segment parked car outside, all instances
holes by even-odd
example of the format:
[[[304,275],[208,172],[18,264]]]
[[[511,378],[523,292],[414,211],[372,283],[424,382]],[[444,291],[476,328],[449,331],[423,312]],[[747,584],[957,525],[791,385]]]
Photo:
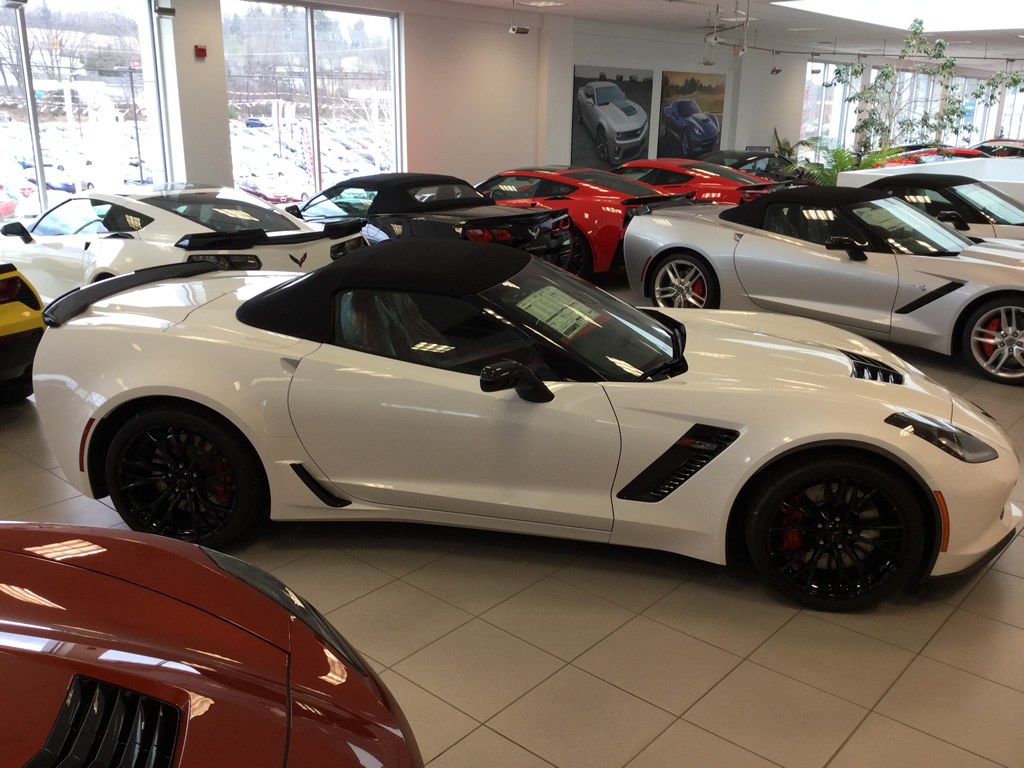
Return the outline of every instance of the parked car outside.
[[[90,286],[51,305],[36,364],[36,398],[44,430],[69,483],[86,496],[108,496],[129,527],[219,547],[265,518],[408,521],[503,530],[654,548],[723,564],[745,548],[764,579],[789,599],[824,610],[846,610],[873,603],[908,581],[975,568],[999,554],[1016,536],[1022,512],[1008,500],[1021,469],[1011,441],[993,420],[892,354],[855,334],[809,320],[770,314],[638,309],[518,249],[465,241],[414,239],[373,245],[308,275],[219,272],[186,275],[187,265],[171,265],[150,284],[143,272]]]

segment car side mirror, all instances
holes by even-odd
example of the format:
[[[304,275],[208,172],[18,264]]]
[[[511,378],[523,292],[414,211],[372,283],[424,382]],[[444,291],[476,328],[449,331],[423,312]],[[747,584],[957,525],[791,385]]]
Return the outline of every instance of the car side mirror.
[[[941,222],[953,225],[955,229],[962,231],[969,231],[969,225],[964,218],[959,212],[952,210],[940,211],[936,218]]]
[[[20,237],[23,242],[27,244],[33,242],[32,236],[21,222],[11,222],[0,227],[0,233],[4,236],[13,236]]]
[[[519,397],[527,401],[540,403],[549,402],[554,399],[554,395],[546,385],[538,378],[534,372],[521,363],[511,360],[504,360],[484,366],[480,374],[480,387],[483,392],[494,392],[514,388]]]
[[[868,259],[864,252],[863,247],[852,238],[847,236],[833,236],[825,240],[825,248],[828,250],[841,250],[846,251],[850,259],[854,261],[864,261]]]
[[[297,204],[291,204],[286,206],[285,206],[284,210],[291,215],[298,218],[302,219],[302,213]]]

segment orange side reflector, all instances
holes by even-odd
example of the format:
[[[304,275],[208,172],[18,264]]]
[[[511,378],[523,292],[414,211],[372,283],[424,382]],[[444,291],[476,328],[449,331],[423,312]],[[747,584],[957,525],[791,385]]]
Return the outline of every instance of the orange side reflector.
[[[81,437],[79,455],[79,472],[85,472],[85,455],[86,445],[89,433],[95,422],[95,418],[90,418],[87,423]]]
[[[941,492],[935,490],[935,495],[939,506],[942,522],[942,532],[940,548],[940,552],[946,552],[948,548],[949,535],[950,531],[948,512],[947,505]]]

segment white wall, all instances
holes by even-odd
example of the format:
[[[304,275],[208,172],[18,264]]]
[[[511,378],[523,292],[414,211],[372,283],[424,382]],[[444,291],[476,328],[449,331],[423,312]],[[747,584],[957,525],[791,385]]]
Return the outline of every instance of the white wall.
[[[740,149],[753,145],[774,146],[773,129],[777,130],[780,137],[794,143],[800,138],[806,75],[807,56],[776,55],[774,65],[783,70],[777,75],[771,75],[773,57],[770,51],[748,50],[741,60],[738,95],[738,116],[733,122],[735,129],[732,146]]]

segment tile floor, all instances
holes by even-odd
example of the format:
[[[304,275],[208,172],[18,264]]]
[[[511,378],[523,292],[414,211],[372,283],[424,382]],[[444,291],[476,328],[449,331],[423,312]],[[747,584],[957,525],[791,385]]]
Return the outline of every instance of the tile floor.
[[[820,614],[779,602],[751,575],[663,553],[468,530],[364,523],[274,523],[234,554],[270,570],[314,602],[365,653],[404,706],[430,768],[642,768],[787,766],[796,768],[1024,766],[1024,536],[990,567],[973,576],[900,594],[871,611],[849,615]],[[66,483],[47,445],[33,401],[0,408],[0,518],[116,527],[122,523],[107,503],[82,497]],[[981,381],[942,357],[900,348],[898,352],[996,415],[1024,454],[1024,390]],[[1013,496],[1024,505],[1024,475]]]

